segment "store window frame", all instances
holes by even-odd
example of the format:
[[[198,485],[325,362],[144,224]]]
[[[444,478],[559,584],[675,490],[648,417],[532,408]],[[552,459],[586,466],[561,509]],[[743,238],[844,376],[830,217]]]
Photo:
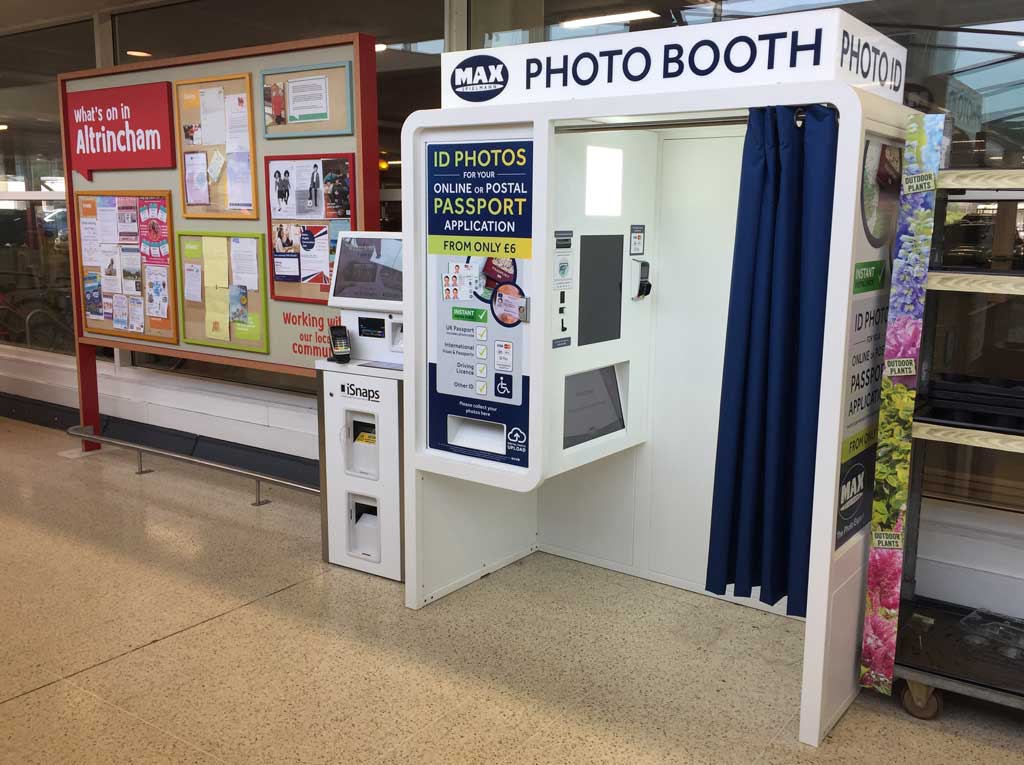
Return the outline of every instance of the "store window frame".
[[[0,42],[5,38],[27,33],[44,32],[71,25],[87,23],[91,25],[91,34],[93,42],[93,59],[98,67],[104,59],[101,54],[102,35],[98,34],[101,24],[100,16],[110,14],[93,14],[86,16],[74,16],[34,28],[14,30],[0,34]],[[68,210],[68,199],[66,191],[40,190],[10,191],[0,189],[0,203],[13,202],[23,205],[27,215],[36,215],[34,203],[40,203],[55,206],[63,203],[64,209]],[[17,319],[24,322],[24,336],[26,340],[25,344],[4,342],[0,343],[0,349],[55,354],[62,357],[74,356],[74,349],[77,341],[73,310],[70,319],[71,351],[37,347],[32,342],[32,323],[39,309],[33,309],[23,317],[18,315]],[[55,74],[53,81],[54,93],[58,100],[59,110],[59,83]],[[113,354],[104,353],[99,359],[110,362],[116,358]],[[0,310],[15,311],[15,306],[2,303]],[[71,284],[71,261],[69,248],[68,259],[68,279]],[[61,178],[65,174],[63,150],[61,150]]]

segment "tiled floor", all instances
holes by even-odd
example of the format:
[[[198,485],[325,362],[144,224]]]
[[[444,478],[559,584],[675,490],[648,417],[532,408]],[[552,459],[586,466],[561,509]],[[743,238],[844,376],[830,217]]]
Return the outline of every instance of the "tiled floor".
[[[162,460],[150,460],[155,473],[136,477],[132,452],[108,451],[75,460],[57,456],[75,444],[60,433],[0,418],[0,761],[14,763],[118,762],[617,763],[1024,763],[1024,714],[950,696],[942,719],[926,724],[909,718],[891,700],[865,693],[817,751],[796,743],[802,624],[544,554],[535,554],[417,613],[402,608],[401,585],[320,563],[318,502],[309,497],[271,488],[272,505],[252,508],[252,483]]]

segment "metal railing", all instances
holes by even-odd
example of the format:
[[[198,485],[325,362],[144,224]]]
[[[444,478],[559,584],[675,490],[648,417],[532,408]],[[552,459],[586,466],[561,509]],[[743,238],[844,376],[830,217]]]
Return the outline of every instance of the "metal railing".
[[[243,468],[236,467],[162,449],[131,442],[94,433],[92,426],[79,426],[68,427],[66,434],[73,438],[107,444],[133,450],[137,453],[138,466],[136,472],[137,476],[154,472],[143,467],[143,457],[144,453],[163,457],[240,476],[254,480],[256,488],[256,501],[251,505],[258,506],[269,504],[270,500],[262,497],[262,484],[267,483],[311,494],[320,495],[320,489]]]

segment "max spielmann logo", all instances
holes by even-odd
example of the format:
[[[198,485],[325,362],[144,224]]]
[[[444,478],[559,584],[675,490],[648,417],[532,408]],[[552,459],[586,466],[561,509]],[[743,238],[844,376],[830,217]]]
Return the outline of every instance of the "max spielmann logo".
[[[866,471],[864,465],[856,462],[846,473],[843,477],[840,489],[840,497],[839,516],[844,521],[850,520],[864,495],[865,489],[865,477]]]
[[[475,55],[466,59],[456,66],[451,75],[451,87],[454,93],[464,100],[472,102],[482,102],[494,98],[504,90],[508,82],[508,68],[501,60],[489,55]]]

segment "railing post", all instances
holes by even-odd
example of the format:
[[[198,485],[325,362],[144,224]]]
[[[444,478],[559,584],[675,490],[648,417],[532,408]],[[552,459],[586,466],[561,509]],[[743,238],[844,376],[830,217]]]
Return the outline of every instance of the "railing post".
[[[270,499],[262,499],[262,482],[259,478],[255,479],[256,487],[256,501],[251,506],[257,507],[266,505],[270,503]]]
[[[143,464],[143,453],[141,450],[137,450],[137,466],[136,475],[143,475],[148,474],[154,471],[151,469],[144,469]]]

